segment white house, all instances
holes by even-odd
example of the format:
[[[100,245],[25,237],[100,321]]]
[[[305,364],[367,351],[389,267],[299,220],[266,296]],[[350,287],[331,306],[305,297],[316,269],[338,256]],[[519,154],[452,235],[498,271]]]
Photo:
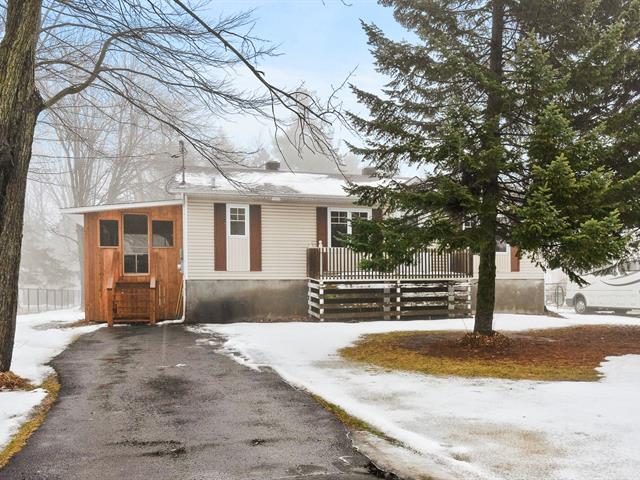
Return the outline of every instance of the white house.
[[[353,218],[372,218],[379,214],[377,210],[357,206],[344,189],[348,179],[337,174],[296,173],[279,169],[274,161],[262,169],[236,168],[220,172],[212,168],[189,169],[170,180],[166,188],[175,200],[66,209],[66,213],[83,215],[85,227],[85,290],[87,318],[91,320],[126,321],[126,314],[154,320],[171,317],[183,310],[187,322],[273,321],[309,318],[317,291],[310,281],[327,279],[344,281],[372,287],[371,281],[381,280],[390,303],[384,306],[384,317],[394,318],[404,307],[393,299],[402,297],[388,282],[404,279],[416,284],[429,280],[473,283],[473,276],[477,274],[477,258],[473,262],[461,253],[441,254],[425,250],[412,266],[383,274],[366,272],[359,267],[358,256],[342,246],[340,236],[351,231]],[[497,260],[498,276],[496,294],[496,310],[541,313],[544,308],[544,276],[542,270],[525,258],[519,259],[508,245],[499,245]],[[359,184],[374,184],[385,181],[365,174],[349,176],[348,181]],[[151,298],[145,310],[139,298]],[[155,291],[149,296],[148,289],[153,283]],[[125,305],[137,300],[137,308]]]

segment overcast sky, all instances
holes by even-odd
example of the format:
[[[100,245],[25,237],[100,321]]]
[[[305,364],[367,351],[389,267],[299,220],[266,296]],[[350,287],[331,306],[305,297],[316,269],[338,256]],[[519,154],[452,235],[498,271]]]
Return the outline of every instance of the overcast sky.
[[[373,0],[323,0],[224,0],[211,2],[211,13],[216,15],[222,12],[229,14],[243,10],[253,9],[256,22],[254,34],[279,46],[279,56],[266,59],[259,65],[270,81],[293,88],[304,82],[307,88],[323,96],[327,96],[334,86],[340,85],[352,70],[356,69],[350,81],[359,87],[371,91],[379,90],[385,79],[374,70],[373,62],[360,21],[373,22],[394,38],[402,38],[406,34],[394,21],[391,9],[379,5]],[[252,147],[269,143],[273,130],[269,125],[245,118],[236,118],[221,126],[233,141],[243,146]],[[355,101],[349,90],[345,89],[340,97],[350,110],[365,111]],[[337,127],[337,137],[344,137],[348,134]]]

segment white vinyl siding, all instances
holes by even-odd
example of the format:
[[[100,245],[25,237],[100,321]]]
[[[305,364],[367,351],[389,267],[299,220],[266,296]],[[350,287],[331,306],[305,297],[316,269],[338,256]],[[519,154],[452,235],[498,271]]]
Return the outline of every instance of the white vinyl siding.
[[[316,207],[305,205],[262,205],[262,261],[263,273],[268,276],[275,276],[279,278],[305,279],[307,275],[306,268],[306,256],[307,248],[316,244]]]
[[[544,278],[544,271],[539,267],[526,256],[520,259],[520,272],[511,272],[511,257],[510,246],[507,246],[507,253],[496,253],[496,277],[500,279],[518,278],[523,279],[540,279]],[[479,261],[479,256],[475,255],[473,260],[474,272],[474,277],[478,277]]]
[[[511,272],[511,247],[508,245],[506,245],[506,250],[503,252],[496,251],[496,272]]]
[[[526,256],[520,259],[520,272],[507,272],[498,274],[498,278],[521,278],[540,279],[544,279],[544,271],[539,267]]]
[[[262,204],[262,271],[214,271],[214,199],[188,197],[187,202],[185,228],[186,233],[185,248],[188,263],[187,270],[188,279],[306,279],[306,251],[308,247],[316,244],[316,206],[299,204]],[[544,272],[526,257],[520,260],[520,272],[510,272],[510,254],[500,254],[497,260],[497,278],[544,279]],[[474,256],[474,272],[476,277],[480,257]]]
[[[194,199],[188,197],[187,202],[185,225],[186,237],[184,241],[186,246],[187,266],[187,274],[189,279],[210,278],[214,267],[214,244],[213,240],[214,222],[214,201],[205,199]]]
[[[282,204],[262,204],[261,210],[262,236],[262,271],[214,271],[214,231],[213,208],[214,200],[210,199],[188,197],[187,220],[187,233],[188,276],[189,280],[209,279],[306,279],[306,249],[316,243],[316,205]],[[228,236],[227,241],[228,252],[230,247]]]

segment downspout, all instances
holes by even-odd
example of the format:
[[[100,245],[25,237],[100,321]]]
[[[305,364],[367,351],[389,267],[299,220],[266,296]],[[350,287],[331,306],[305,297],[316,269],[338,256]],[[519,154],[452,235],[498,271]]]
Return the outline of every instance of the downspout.
[[[186,319],[187,288],[188,268],[188,201],[186,193],[182,193],[182,214],[183,236],[182,261],[183,277],[183,306],[182,317],[184,322]]]

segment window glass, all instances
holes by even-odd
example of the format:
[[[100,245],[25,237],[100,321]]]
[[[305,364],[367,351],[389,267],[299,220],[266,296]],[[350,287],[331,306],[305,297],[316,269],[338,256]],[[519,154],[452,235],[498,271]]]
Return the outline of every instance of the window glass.
[[[99,225],[100,247],[117,247],[119,243],[118,236],[118,220],[99,220]]]
[[[157,220],[152,220],[152,243],[153,247],[173,247],[173,221]]]
[[[352,212],[351,217],[351,221],[358,220],[366,220],[370,217],[369,216],[367,212]],[[351,234],[355,234],[357,226],[356,225],[352,223],[351,226]]]
[[[332,210],[330,217],[330,247],[344,247],[345,243],[343,239],[344,235],[351,235],[353,232],[353,225],[352,221],[358,219],[369,219],[370,217],[369,212],[351,211],[346,210],[344,211]]]
[[[342,238],[344,235],[348,234],[348,229],[349,225],[348,212],[344,211],[331,211],[331,216],[330,231],[331,235],[330,242],[332,247],[343,247],[344,245]]]
[[[462,228],[464,230],[471,229],[475,227],[475,222],[470,220],[468,220],[463,223]]]
[[[246,208],[242,207],[229,207],[229,219],[230,223],[229,228],[229,232],[230,236],[246,236]]]
[[[496,252],[499,253],[506,253],[507,251],[507,243],[503,240],[499,238],[497,239],[496,240]]]
[[[124,242],[124,273],[132,273],[145,274],[149,272],[148,251],[148,224],[146,215],[132,214],[124,215],[124,230],[123,234]]]
[[[365,219],[365,220],[369,218],[369,216],[367,212],[352,212],[352,220],[357,219]]]

